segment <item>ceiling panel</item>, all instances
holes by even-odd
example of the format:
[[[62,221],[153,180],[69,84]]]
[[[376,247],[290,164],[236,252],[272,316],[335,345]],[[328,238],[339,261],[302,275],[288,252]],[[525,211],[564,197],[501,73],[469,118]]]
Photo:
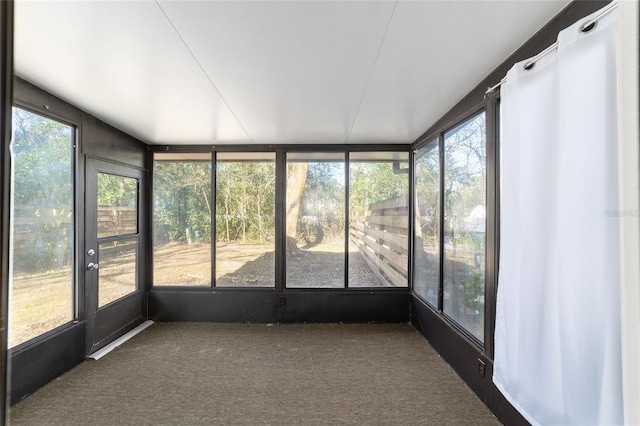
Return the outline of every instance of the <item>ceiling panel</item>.
[[[349,143],[384,143],[413,142],[538,30],[570,2],[564,1],[400,1],[397,6],[351,136]]]
[[[98,1],[68,1],[58,2],[20,1],[16,3],[15,66],[17,75],[112,124],[147,143],[248,143],[247,135],[221,99],[155,2],[145,1],[102,2]]]
[[[570,1],[552,1],[255,1],[38,1],[18,0],[16,5],[15,74],[150,144],[206,144],[409,143],[420,135]]]
[[[394,6],[394,2],[339,2],[325,1],[271,2],[267,1],[247,2],[160,1],[159,3],[255,143],[342,143],[346,142]]]

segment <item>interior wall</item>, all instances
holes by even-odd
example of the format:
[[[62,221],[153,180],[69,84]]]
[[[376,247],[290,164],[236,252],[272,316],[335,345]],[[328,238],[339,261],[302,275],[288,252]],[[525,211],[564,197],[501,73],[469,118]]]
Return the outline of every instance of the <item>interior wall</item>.
[[[75,242],[76,250],[75,259],[78,314],[76,320],[47,332],[42,335],[8,350],[10,369],[9,393],[11,405],[83,361],[92,345],[87,341],[88,323],[85,306],[87,290],[84,280],[85,274],[84,240],[85,234],[85,166],[87,158],[94,158],[126,165],[147,172],[149,165],[147,161],[147,146],[141,142],[33,85],[17,77],[13,104],[43,115],[75,126],[77,130],[76,148],[75,189]],[[121,332],[125,333],[146,319],[147,309],[145,298],[138,310],[140,316]],[[146,280],[142,279],[143,291],[146,295]],[[149,200],[140,200],[141,205]],[[146,221],[139,226],[146,227]],[[110,343],[106,340],[102,345]]]
[[[482,346],[467,336],[465,332],[442,312],[432,308],[412,291],[411,320],[415,327],[419,330],[477,395],[504,424],[528,424],[524,418],[508,403],[493,384],[493,338],[495,323],[495,304],[497,287],[499,227],[499,182],[500,178],[499,161],[499,90],[486,96],[487,88],[499,83],[513,64],[536,55],[555,42],[560,31],[606,5],[610,1],[574,1],[497,68],[419,138],[414,145],[414,149],[420,148],[441,134],[464,120],[480,109],[487,111],[487,233],[485,299],[485,338]]]

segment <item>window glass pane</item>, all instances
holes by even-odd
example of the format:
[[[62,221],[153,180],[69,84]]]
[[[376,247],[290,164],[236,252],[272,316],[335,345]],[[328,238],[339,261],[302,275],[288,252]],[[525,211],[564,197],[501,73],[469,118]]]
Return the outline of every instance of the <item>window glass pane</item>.
[[[99,278],[98,282],[99,308],[125,296],[133,292],[137,289],[136,278],[138,239],[136,237],[114,241],[99,243],[98,248],[99,269],[98,272]]]
[[[439,145],[437,139],[417,151],[415,159],[415,191],[416,195],[415,208],[415,231],[414,252],[415,260],[414,281],[413,288],[415,292],[435,307],[438,307],[439,275],[439,225],[440,221],[439,156]]]
[[[482,113],[445,134],[444,147],[445,181],[444,254],[444,311],[481,341],[484,337],[485,246],[486,158],[486,143],[485,114]]]
[[[216,287],[275,287],[275,153],[218,153],[216,165]]]
[[[98,191],[97,198],[97,222],[98,238],[118,236],[137,233],[137,223],[138,183],[137,179],[121,176],[103,173],[97,173],[97,187]]]
[[[371,153],[351,153],[349,159],[350,168],[349,209],[350,218],[349,259],[349,269],[348,278],[350,287],[407,287],[408,259],[408,187],[409,179],[408,152],[375,152]]]
[[[286,222],[286,285],[291,288],[312,287],[344,287],[345,241],[345,159],[343,153],[295,153],[287,155]]]
[[[154,285],[196,285],[210,286],[211,279],[211,156],[206,160],[199,159],[197,154],[193,160],[186,154],[181,154],[181,160],[159,160],[156,153],[154,164],[153,185],[154,203],[153,207]]]
[[[73,162],[74,128],[58,122],[18,108],[14,108],[13,122],[14,134],[12,162],[12,218],[13,234],[10,242],[12,259],[10,318],[10,348],[65,323],[73,320],[73,264],[74,254],[73,181],[74,177]]]

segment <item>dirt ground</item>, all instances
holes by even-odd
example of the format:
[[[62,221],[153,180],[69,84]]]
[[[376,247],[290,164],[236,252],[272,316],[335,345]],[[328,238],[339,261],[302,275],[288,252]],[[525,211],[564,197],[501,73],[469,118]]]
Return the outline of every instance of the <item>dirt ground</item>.
[[[275,261],[273,244],[248,244],[234,243],[230,244],[218,243],[216,250],[216,287],[273,287],[275,283]],[[308,248],[302,248],[300,256],[287,256],[287,286],[293,288],[342,288],[344,279],[344,241],[327,242]],[[154,254],[154,285],[198,285],[211,286],[209,279],[211,265],[210,260],[211,256],[208,244],[168,244],[156,250]],[[389,285],[381,282],[372,272],[356,248],[350,246],[349,287],[379,287]]]
[[[28,275],[14,278],[10,288],[10,314],[9,347],[15,346],[45,332],[62,325],[74,319],[72,303],[74,295],[71,267],[62,269],[41,274]],[[102,258],[100,262],[99,307],[104,306],[136,290],[135,269],[135,257],[133,251],[129,251],[116,259]]]
[[[10,309],[10,347],[14,346],[68,322],[73,319],[72,305],[73,293],[71,268],[66,268],[41,274],[16,277],[12,283]],[[273,244],[217,244],[216,285],[220,287],[273,287],[275,283],[274,265],[275,261]],[[299,256],[289,256],[287,260],[287,286],[291,288],[342,288],[344,278],[344,242],[324,242],[308,249],[303,247]],[[154,250],[154,285],[196,285],[210,286],[211,264],[210,248],[208,244],[172,244],[162,246]],[[116,258],[100,259],[99,306],[103,306],[118,299],[135,290],[135,272],[133,252],[128,252]],[[380,281],[354,247],[350,247],[349,266],[349,287],[380,287],[390,285]]]
[[[10,289],[10,301],[9,314],[10,318],[9,331],[9,347],[12,347],[29,339],[68,322],[73,319],[72,305],[73,295],[71,272],[70,267],[65,269],[48,273],[15,278]]]
[[[344,288],[344,241],[340,241],[326,242],[309,248],[301,247],[301,253],[297,256],[287,256],[286,286],[290,288]],[[378,287],[389,286],[387,282],[382,282],[372,271],[355,246],[349,245],[349,258],[348,273],[349,287]]]

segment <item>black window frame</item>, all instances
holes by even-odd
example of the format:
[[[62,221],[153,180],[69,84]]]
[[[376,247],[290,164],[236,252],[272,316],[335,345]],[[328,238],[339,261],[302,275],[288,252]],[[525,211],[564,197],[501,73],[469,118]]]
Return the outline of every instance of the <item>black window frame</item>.
[[[153,277],[153,261],[149,262],[148,273],[151,290],[178,292],[206,292],[225,293],[229,292],[284,293],[294,293],[317,292],[341,294],[383,292],[409,292],[412,280],[413,246],[413,229],[411,196],[413,189],[413,164],[411,144],[384,144],[362,145],[326,144],[288,145],[225,145],[213,146],[191,145],[149,145],[149,164],[153,164],[154,153],[195,154],[211,153],[212,159],[212,187],[211,198],[215,200],[216,157],[218,153],[276,153],[276,180],[275,195],[276,199],[275,224],[276,231],[275,242],[276,259],[275,264],[275,287],[215,287],[215,247],[212,247],[212,276],[211,284],[207,286],[173,285],[155,285]],[[344,161],[345,173],[345,218],[349,213],[349,154],[356,152],[404,152],[408,154],[409,174],[407,191],[410,198],[408,213],[409,217],[408,248],[408,274],[406,287],[348,287],[348,220],[345,220],[345,252],[344,256],[345,274],[343,287],[309,288],[294,288],[286,286],[286,235],[285,210],[287,153],[296,153],[343,153],[345,157]],[[152,166],[149,181],[152,201],[154,196],[153,189],[154,171]],[[215,209],[212,209],[212,233],[216,232]],[[148,251],[153,252],[153,235],[150,235]],[[153,207],[149,212],[149,223],[153,225]],[[212,245],[216,238],[212,235]]]
[[[486,96],[482,101],[470,106],[462,114],[438,127],[433,131],[420,137],[413,147],[414,158],[412,163],[414,174],[416,169],[415,158],[417,151],[431,144],[437,139],[439,148],[439,183],[440,187],[439,252],[438,302],[436,307],[414,290],[413,278],[411,284],[412,295],[468,342],[485,354],[488,359],[493,359],[494,345],[495,310],[497,286],[499,251],[499,178],[500,174],[499,133],[499,91],[496,92]],[[476,117],[485,112],[486,169],[485,184],[486,195],[485,248],[484,341],[480,340],[455,320],[443,311],[444,269],[444,196],[445,190],[444,173],[444,140],[446,134]],[[413,254],[412,276],[415,277],[415,258]],[[413,204],[415,209],[415,178],[414,176]]]
[[[72,290],[71,311],[72,315],[70,320],[33,337],[12,347],[7,346],[10,355],[14,353],[23,351],[44,341],[70,328],[82,318],[83,312],[84,300],[80,277],[79,243],[82,231],[79,222],[79,213],[82,201],[78,195],[78,181],[80,174],[79,148],[81,141],[81,119],[70,110],[56,108],[56,112],[50,111],[51,106],[47,104],[38,104],[31,99],[25,100],[17,96],[12,102],[12,109],[17,108],[46,119],[54,121],[72,128],[72,154],[71,159],[72,181],[71,189],[72,193],[72,214],[71,221],[73,232],[73,237],[71,254],[72,270],[70,286]],[[13,183],[9,182],[9,193],[12,193]],[[13,242],[10,238],[8,242],[10,248]],[[13,208],[13,202],[8,207],[9,211]],[[6,302],[11,306],[11,299]],[[28,98],[32,93],[27,93]]]

